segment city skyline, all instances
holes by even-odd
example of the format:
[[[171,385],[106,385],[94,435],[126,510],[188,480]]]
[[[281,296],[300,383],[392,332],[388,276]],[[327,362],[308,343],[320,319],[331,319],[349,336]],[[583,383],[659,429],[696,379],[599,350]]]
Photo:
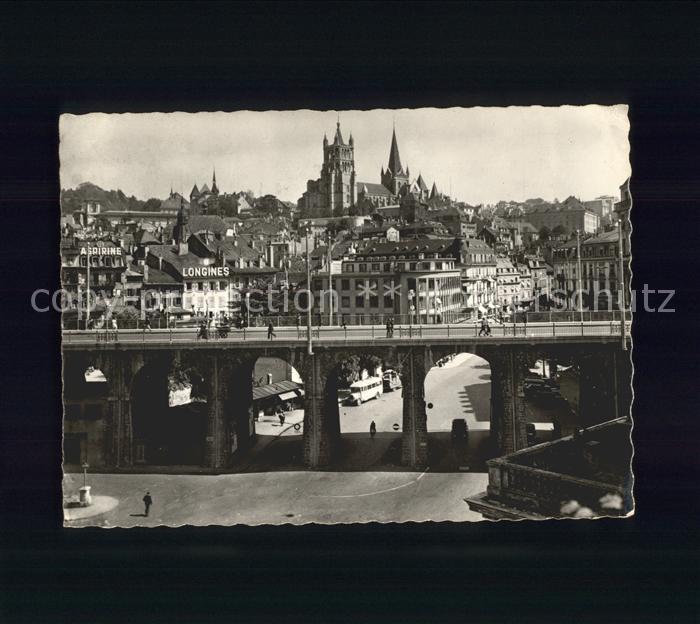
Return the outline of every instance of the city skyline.
[[[345,139],[353,133],[357,181],[379,183],[380,168],[387,166],[392,129],[395,125],[403,164],[410,167],[412,179],[420,173],[430,186],[434,180],[440,191],[473,205],[541,197],[547,200],[573,195],[585,200],[616,193],[621,181],[630,176],[627,106],[533,107],[348,111],[294,111],[215,113],[172,113],[61,115],[60,128],[61,187],[70,188],[89,181],[107,190],[118,189],[142,199],[167,197],[171,188],[188,196],[193,185],[210,184],[214,168],[222,193],[250,189],[256,194],[270,194],[295,202],[305,189],[307,180],[318,178],[322,157],[323,134],[332,141],[338,119]]]

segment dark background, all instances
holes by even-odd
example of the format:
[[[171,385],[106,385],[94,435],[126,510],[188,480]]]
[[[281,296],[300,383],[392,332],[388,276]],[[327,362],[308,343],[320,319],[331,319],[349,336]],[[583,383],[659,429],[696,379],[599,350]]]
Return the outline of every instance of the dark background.
[[[638,3],[624,4],[302,4],[288,5],[23,3],[3,6],[0,21],[0,192],[4,239],[0,254],[3,329],[0,425],[2,473],[2,581],[0,615],[5,622],[159,622],[269,621],[436,622],[445,618],[473,622],[692,622],[698,617],[698,441],[697,376],[698,100],[698,4]],[[57,122],[60,112],[405,107],[623,102],[630,104],[634,288],[675,289],[674,314],[636,314],[634,327],[636,515],[625,521],[336,526],[126,530],[61,529],[61,391],[58,317],[32,312],[28,298],[35,288],[58,288],[59,195]]]

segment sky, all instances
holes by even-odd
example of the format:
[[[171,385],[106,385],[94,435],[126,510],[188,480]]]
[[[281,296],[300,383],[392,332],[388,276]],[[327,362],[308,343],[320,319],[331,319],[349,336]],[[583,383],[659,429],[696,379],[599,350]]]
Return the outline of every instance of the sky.
[[[87,180],[106,190],[119,189],[140,199],[166,198],[172,188],[188,197],[193,185],[210,184],[214,167],[220,192],[251,190],[257,195],[271,193],[284,200],[296,201],[306,189],[306,180],[319,178],[323,156],[322,143],[324,132],[332,142],[338,117],[346,143],[351,132],[355,143],[356,181],[380,183],[380,168],[387,165],[392,132],[395,125],[402,164],[409,166],[412,178],[421,173],[429,187],[435,181],[440,191],[473,205],[538,197],[563,200],[571,194],[585,201],[603,195],[619,196],[619,187],[630,174],[627,105],[610,106],[586,106],[378,110],[364,111],[300,111],[116,114],[60,115],[61,188],[73,188]]]

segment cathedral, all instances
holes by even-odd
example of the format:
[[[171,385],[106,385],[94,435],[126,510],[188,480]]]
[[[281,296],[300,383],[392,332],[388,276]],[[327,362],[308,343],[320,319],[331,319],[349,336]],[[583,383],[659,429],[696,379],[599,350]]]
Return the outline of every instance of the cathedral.
[[[388,164],[386,169],[382,168],[380,174],[380,183],[355,182],[354,141],[351,134],[346,144],[344,141],[338,121],[333,143],[329,143],[324,134],[323,149],[324,158],[320,179],[307,181],[307,189],[299,200],[298,205],[303,215],[310,217],[331,217],[348,215],[352,208],[364,214],[372,208],[398,204],[408,196],[411,200],[426,202],[438,196],[435,183],[430,193],[421,174],[416,180],[411,181],[409,168],[402,166],[395,129],[393,130]]]

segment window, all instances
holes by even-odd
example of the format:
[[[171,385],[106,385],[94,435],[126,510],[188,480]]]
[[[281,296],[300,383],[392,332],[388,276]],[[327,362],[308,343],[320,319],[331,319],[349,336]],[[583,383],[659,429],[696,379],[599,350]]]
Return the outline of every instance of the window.
[[[357,295],[355,298],[355,304],[356,308],[364,308],[365,301],[365,297],[362,295]]]
[[[204,289],[204,283],[202,282],[198,282],[196,291],[197,290],[203,291]]]
[[[350,288],[350,280],[348,279],[342,279],[341,282],[341,289],[344,290],[349,290]]]
[[[341,299],[341,308],[346,309],[350,307],[350,297],[348,296],[342,296]]]
[[[372,271],[380,271],[380,264],[378,263],[374,263],[370,266],[372,267]]]
[[[367,270],[367,266],[365,263],[361,263],[360,265],[359,263],[359,272],[366,272]]]
[[[227,285],[225,281],[221,281],[220,284],[220,290],[226,290]]]
[[[376,296],[370,296],[369,300],[369,304],[371,308],[378,308],[379,304],[378,300],[378,296],[374,295]]]

